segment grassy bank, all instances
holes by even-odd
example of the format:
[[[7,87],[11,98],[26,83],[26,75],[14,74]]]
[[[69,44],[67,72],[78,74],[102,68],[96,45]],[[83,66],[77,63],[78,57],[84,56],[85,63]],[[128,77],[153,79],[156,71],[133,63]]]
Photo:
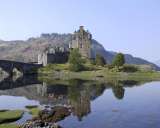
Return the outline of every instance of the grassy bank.
[[[53,64],[42,68],[39,71],[39,77],[40,79],[49,77],[51,78],[64,80],[75,79],[92,80],[98,80],[105,81],[109,79],[113,79],[128,80],[160,80],[160,72],[149,70],[139,70],[138,67],[136,71],[130,71],[132,72],[126,71],[117,70],[116,68],[112,68],[105,66],[107,67],[103,67],[92,65],[85,65],[86,70],[77,72],[73,72],[68,70],[68,64]],[[130,65],[129,67],[131,67]]]
[[[23,111],[21,110],[3,110],[5,111],[0,111],[0,124],[5,123],[13,122],[19,119],[23,116]]]
[[[26,107],[29,111],[29,112],[33,117],[37,117],[38,116],[40,111],[41,111],[39,107],[37,106],[26,106]]]
[[[0,124],[0,128],[18,128],[18,126],[14,124],[2,124],[1,126]]]

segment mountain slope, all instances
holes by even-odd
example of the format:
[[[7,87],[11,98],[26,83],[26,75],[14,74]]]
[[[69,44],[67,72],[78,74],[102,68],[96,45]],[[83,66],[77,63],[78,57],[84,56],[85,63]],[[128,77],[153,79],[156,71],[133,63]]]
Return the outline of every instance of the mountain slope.
[[[44,49],[49,46],[63,46],[67,48],[68,48],[68,45],[71,40],[72,35],[70,34],[61,34],[54,33],[50,34],[43,34],[39,37],[35,38],[29,38],[28,40],[24,41],[19,41],[21,40],[15,41],[6,41],[0,40],[0,59],[6,59],[18,61],[27,62],[37,62],[37,57],[39,52],[40,52]],[[115,52],[106,51],[102,45],[95,40],[93,40],[92,51],[97,51],[92,53],[94,54],[98,53],[102,55],[106,59],[108,63],[111,63],[113,59],[117,53]],[[154,64],[143,59],[134,57],[132,55],[126,54],[125,53],[126,63],[131,64],[146,64],[153,65],[151,66],[155,68],[153,69],[159,70],[160,68]]]
[[[140,64],[144,65],[142,64],[146,65],[150,65],[154,68],[152,69],[159,70],[160,70],[160,67],[159,67],[155,64],[146,60],[142,59],[143,58],[133,57],[133,56],[129,54],[125,54],[125,59],[127,64],[133,64],[142,65]],[[93,40],[94,45],[96,46],[93,46],[97,48],[96,49],[97,53],[102,54],[100,55],[104,55],[103,56],[107,61],[107,63],[111,63],[113,59],[117,53],[115,52],[105,50],[104,47],[95,40]]]
[[[159,60],[154,63],[159,66],[160,66],[160,60]]]

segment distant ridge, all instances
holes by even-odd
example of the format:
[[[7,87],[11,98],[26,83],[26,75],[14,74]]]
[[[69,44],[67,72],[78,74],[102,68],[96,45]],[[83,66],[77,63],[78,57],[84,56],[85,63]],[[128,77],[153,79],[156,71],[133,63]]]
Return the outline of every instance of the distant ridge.
[[[47,47],[51,45],[54,46],[63,46],[67,48],[72,37],[72,34],[63,34],[54,33],[50,34],[41,34],[41,36],[36,38],[32,37],[25,41],[21,40],[11,41],[6,41],[0,40],[0,59],[14,60],[22,62],[37,62],[37,57],[39,52]],[[98,53],[101,54],[106,59],[108,63],[111,63],[114,57],[114,56],[118,53],[105,50],[103,46],[98,42],[95,40],[93,40],[92,51],[93,55],[95,50],[97,54]],[[156,65],[155,64],[141,58],[133,57],[133,56],[129,54],[125,54],[126,62],[126,63],[131,64],[144,64],[151,65],[154,69],[159,70],[160,70],[160,68]]]
[[[159,60],[154,63],[159,66],[160,66],[160,60]]]
[[[160,70],[160,67],[153,63],[141,58],[135,57],[133,57],[133,56],[129,54],[125,54],[126,63],[129,64],[145,65],[150,65],[154,68],[152,69],[159,70]],[[93,40],[94,45],[97,45],[93,47],[96,47],[96,51],[99,53],[104,56],[108,63],[111,63],[113,59],[117,53],[118,52],[109,51],[105,50],[103,46],[95,40]]]

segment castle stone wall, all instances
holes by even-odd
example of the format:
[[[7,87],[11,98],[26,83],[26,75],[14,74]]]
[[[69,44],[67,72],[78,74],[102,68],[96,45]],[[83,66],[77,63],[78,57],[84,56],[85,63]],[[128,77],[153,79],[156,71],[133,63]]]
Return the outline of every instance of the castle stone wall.
[[[69,53],[67,52],[58,52],[60,53],[51,54],[47,54],[47,61],[48,65],[50,63],[66,63],[68,60]]]
[[[46,51],[38,55],[38,64],[42,64],[44,66],[48,65],[46,64],[59,63],[66,63],[68,60],[69,52],[68,52],[63,49],[63,51],[54,51],[52,47],[51,49],[49,47],[48,51]],[[50,52],[51,50],[53,51],[55,52]]]
[[[82,56],[82,57],[89,58],[89,59],[92,58],[91,53],[92,37],[92,36],[89,32],[84,30],[83,26],[80,26],[79,30],[74,32],[74,34],[72,38],[72,42],[69,44],[69,48],[73,49],[75,48],[79,49],[79,51]]]

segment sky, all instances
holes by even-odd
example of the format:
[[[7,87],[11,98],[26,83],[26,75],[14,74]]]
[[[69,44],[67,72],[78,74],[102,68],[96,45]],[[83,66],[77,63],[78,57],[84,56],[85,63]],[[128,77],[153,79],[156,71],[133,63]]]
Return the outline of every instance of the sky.
[[[104,46],[106,50],[119,52],[131,54],[134,56],[143,58],[153,62],[160,60],[160,0],[0,0],[0,39],[5,40],[25,40],[30,37],[36,37],[43,33],[72,33],[82,25],[88,30],[92,33],[94,39],[95,39]]]

